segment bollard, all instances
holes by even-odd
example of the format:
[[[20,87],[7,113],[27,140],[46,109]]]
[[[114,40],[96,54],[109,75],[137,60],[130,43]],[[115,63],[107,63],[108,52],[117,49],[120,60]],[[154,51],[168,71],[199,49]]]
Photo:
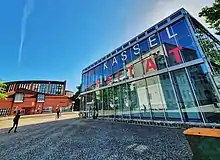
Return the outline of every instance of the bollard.
[[[193,159],[191,160],[219,160],[220,158],[220,129],[204,128],[190,128],[186,130],[185,129],[184,134],[185,134],[190,146],[193,153]]]

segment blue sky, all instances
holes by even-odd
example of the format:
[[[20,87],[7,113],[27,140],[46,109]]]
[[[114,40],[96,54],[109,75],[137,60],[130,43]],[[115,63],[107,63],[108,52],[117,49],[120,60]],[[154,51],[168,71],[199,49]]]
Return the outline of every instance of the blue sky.
[[[0,66],[1,70],[0,77],[3,81],[22,80],[40,79],[47,80],[67,80],[67,89],[76,90],[75,87],[80,84],[81,74],[82,69],[89,65],[100,58],[160,20],[181,7],[184,7],[196,17],[198,12],[202,6],[211,4],[214,1],[206,0],[196,0],[192,2],[189,0],[181,0],[177,1],[173,0],[166,1],[166,3],[162,0],[5,0],[0,1],[0,51],[1,59]],[[31,13],[26,19],[24,40],[20,62],[19,61],[19,49],[21,37],[21,29],[24,6],[31,2],[35,2],[29,11]],[[163,11],[160,10],[163,6]]]

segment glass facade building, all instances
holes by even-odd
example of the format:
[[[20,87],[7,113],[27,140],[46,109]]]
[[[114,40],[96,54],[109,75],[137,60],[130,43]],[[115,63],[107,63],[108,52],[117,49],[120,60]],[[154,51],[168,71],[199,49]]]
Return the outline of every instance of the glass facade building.
[[[95,110],[100,118],[129,119],[135,119],[155,121],[177,121],[185,123],[201,123],[205,124],[210,123],[220,124],[220,97],[219,93],[220,55],[220,41],[212,35],[194,18],[184,9],[180,9],[174,13],[115,50],[86,68],[82,72],[81,109],[83,111],[88,111]]]

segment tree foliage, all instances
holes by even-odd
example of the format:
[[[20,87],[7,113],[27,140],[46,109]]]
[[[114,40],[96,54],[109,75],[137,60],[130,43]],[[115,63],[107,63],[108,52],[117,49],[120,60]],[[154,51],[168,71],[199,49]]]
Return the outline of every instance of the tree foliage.
[[[0,99],[6,99],[7,97],[7,95],[5,91],[6,91],[6,89],[7,85],[1,82],[0,83]]]
[[[213,6],[207,7],[207,6],[203,8],[202,9],[200,13],[199,11],[199,17],[204,17],[206,22],[207,23],[211,26],[209,27],[212,28],[216,30],[216,34],[219,35],[220,35],[220,0],[215,0],[215,2],[211,5]]]
[[[73,99],[71,100],[75,102],[74,105],[75,106],[72,106],[75,111],[78,111],[80,106],[80,99],[78,98],[81,92],[82,85],[81,84],[75,88],[77,88],[77,89],[76,93],[73,95],[71,99]]]

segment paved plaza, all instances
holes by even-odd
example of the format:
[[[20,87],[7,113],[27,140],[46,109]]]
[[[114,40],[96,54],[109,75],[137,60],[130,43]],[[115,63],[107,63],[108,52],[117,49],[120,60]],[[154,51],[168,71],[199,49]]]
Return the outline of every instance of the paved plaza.
[[[70,119],[62,120],[18,127],[18,133],[13,133],[7,134],[7,129],[0,129],[0,159],[3,160],[78,160],[147,160],[184,160],[191,159],[192,153],[181,129],[171,129],[159,127],[140,126],[131,124],[106,122],[95,120],[89,120],[74,118]]]

